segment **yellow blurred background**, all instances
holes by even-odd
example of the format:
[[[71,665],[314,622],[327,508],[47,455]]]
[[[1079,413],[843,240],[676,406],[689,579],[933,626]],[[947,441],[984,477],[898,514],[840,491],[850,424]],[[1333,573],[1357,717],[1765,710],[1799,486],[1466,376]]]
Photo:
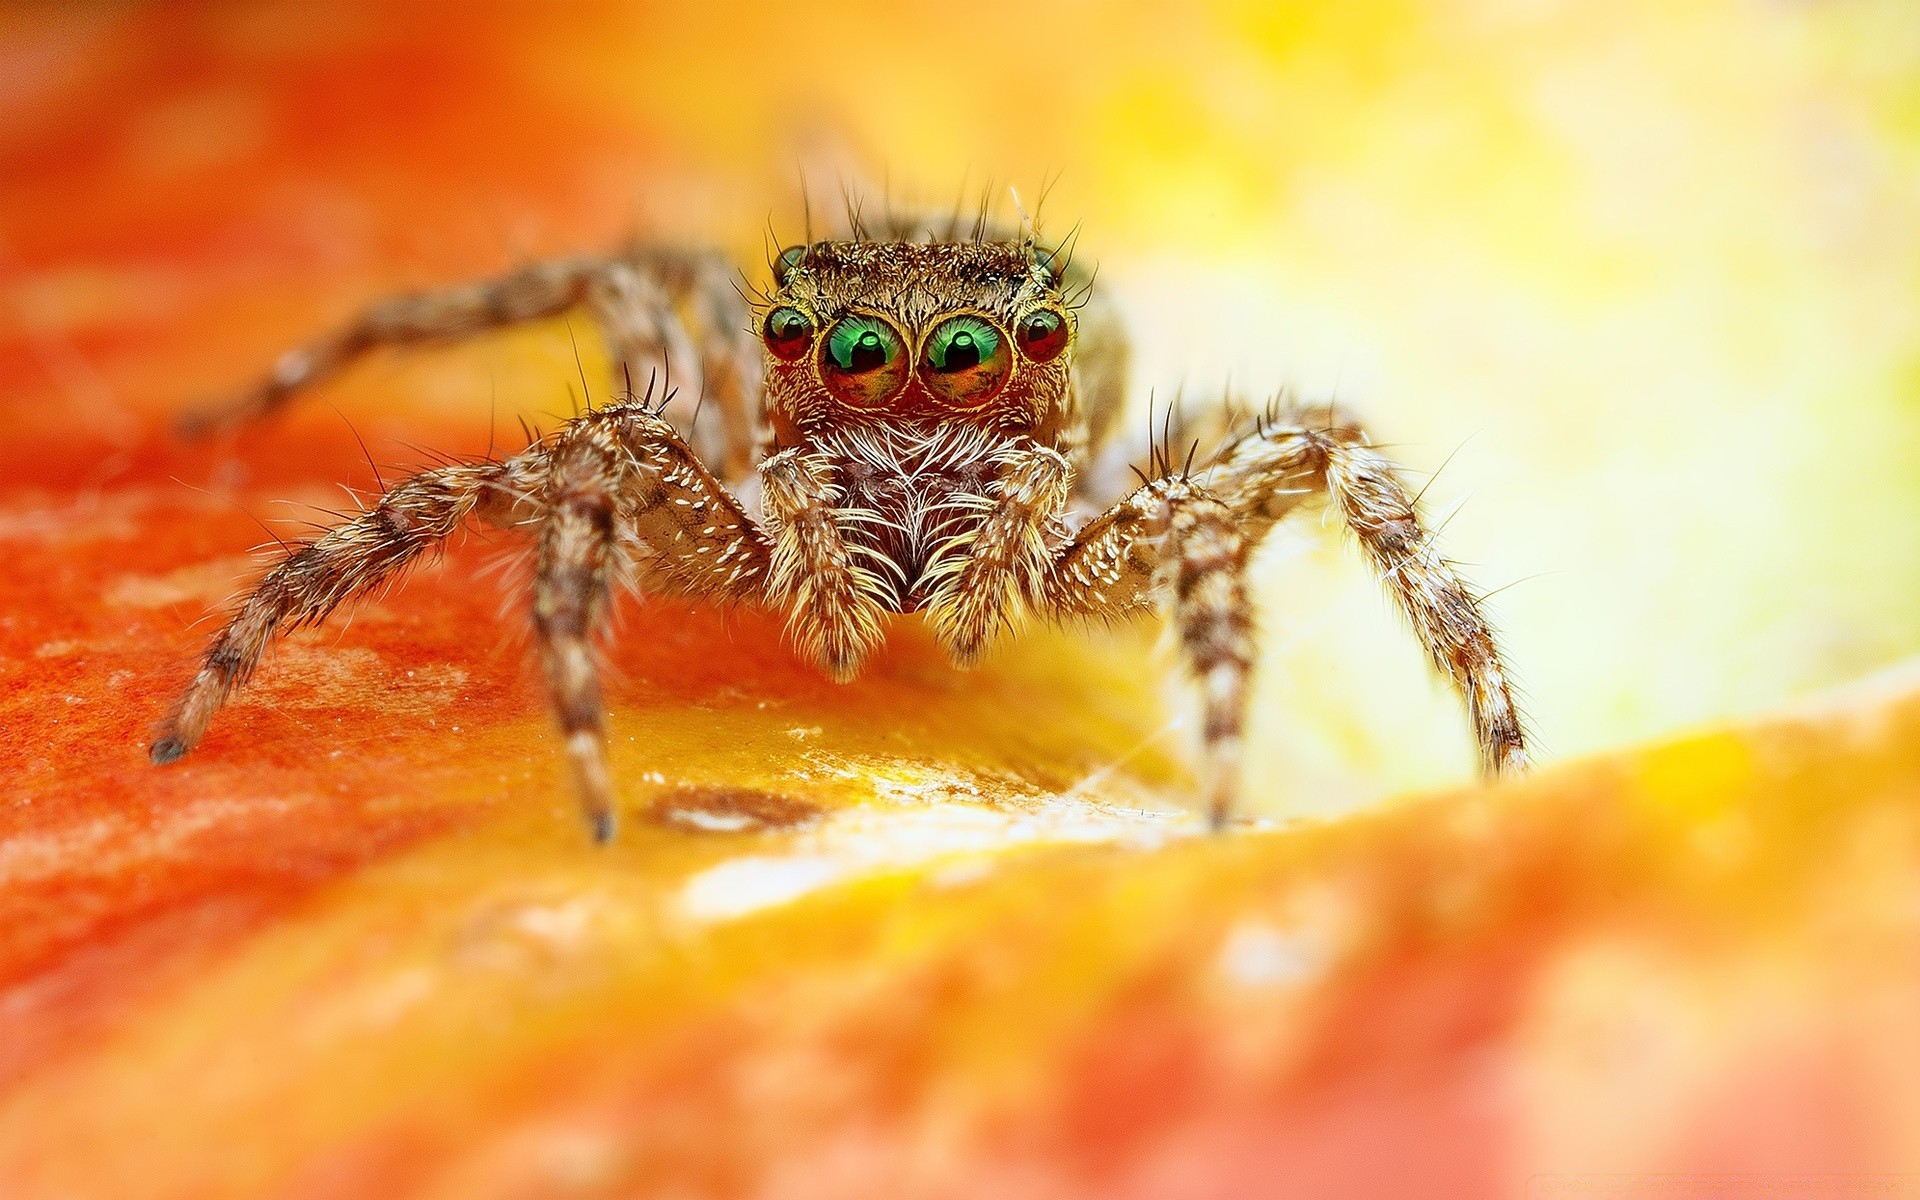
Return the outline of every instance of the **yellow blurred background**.
[[[1282,386],[1356,407],[1420,480],[1447,546],[1494,601],[1545,757],[1564,757],[1774,706],[1920,650],[1920,482],[1920,16],[1910,0],[1497,0],[1136,3],[624,5],[511,20],[513,45],[488,50],[486,11],[416,10],[448,47],[448,86],[539,98],[544,113],[591,113],[599,157],[547,174],[536,145],[510,148],[518,186],[495,185],[484,137],[436,229],[388,229],[349,184],[283,182],[254,219],[310,249],[289,257],[349,306],[391,286],[461,279],[536,254],[584,249],[633,225],[734,247],[758,280],[768,232],[797,237],[801,164],[844,163],[908,204],[1013,184],[1030,203],[1046,189],[1043,229],[1068,230],[1123,305],[1138,344],[1134,397],[1262,396]],[[1472,757],[1459,713],[1338,531],[1307,518],[1274,538],[1258,565],[1267,648],[1257,694],[1251,792],[1269,813],[1340,811],[1392,791],[1466,777]],[[567,330],[556,327],[356,374],[329,393],[344,414],[392,439],[409,427],[389,406],[397,389],[437,412],[552,412],[575,364]],[[109,132],[154,161],[155,188],[195,186],[226,157],[276,153],[243,91],[186,77],[157,89]],[[157,12],[202,54],[271,67],[277,47],[364,49],[404,23],[387,11],[240,6]],[[13,112],[43,111],[75,72],[110,70],[77,51],[116,39],[17,11],[0,26],[50,68],[13,79]],[[255,364],[206,363],[210,388]],[[413,131],[403,110],[391,117],[398,162]],[[433,188],[428,170],[397,167],[399,186]],[[291,311],[283,332],[308,330],[313,314]]]
[[[608,106],[687,130],[680,152],[719,176],[790,180],[795,128],[829,127],[887,172],[894,193],[942,199],[985,173],[1033,192],[1048,179],[1047,224],[1071,225],[1126,309],[1140,348],[1136,392],[1260,395],[1282,385],[1355,405],[1416,472],[1445,468],[1426,494],[1451,550],[1495,599],[1545,755],[1570,755],[1776,704],[1920,650],[1920,12],[1912,4],[1736,0],[1264,3],[820,7],[743,17],[715,6],[631,19],[587,56],[557,28],[553,76]],[[1351,550],[1307,520],[1274,539],[1260,567],[1267,645],[1257,705],[1255,789],[1271,812],[1338,807],[1374,793],[1466,774],[1471,758],[1452,699],[1435,683]]]

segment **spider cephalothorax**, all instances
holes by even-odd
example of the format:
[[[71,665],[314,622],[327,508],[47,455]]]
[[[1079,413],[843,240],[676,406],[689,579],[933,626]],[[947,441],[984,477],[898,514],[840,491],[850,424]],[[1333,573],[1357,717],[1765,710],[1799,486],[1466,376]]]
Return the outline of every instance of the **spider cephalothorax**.
[[[1073,420],[1068,383],[1072,321],[1050,254],[1027,242],[819,242],[783,253],[763,326],[768,353],[765,408],[775,446],[795,445],[827,432],[911,423],[966,426],[1051,441]]]
[[[1112,436],[1124,398],[1125,338],[1097,290],[1031,236],[992,241],[978,226],[970,239],[912,229],[797,246],[779,255],[763,305],[751,312],[714,254],[639,245],[608,256],[538,264],[487,284],[380,303],[335,335],[287,355],[248,396],[197,425],[262,415],[357,355],[377,346],[444,339],[582,306],[593,312],[622,376],[643,379],[663,365],[698,374],[704,403],[670,412],[634,396],[580,416],[512,457],[435,466],[388,490],[374,506],[295,549],[250,592],[211,646],[150,751],[155,763],[182,757],[275,638],[392,577],[472,517],[526,531],[536,540],[531,619],[579,795],[599,838],[612,836],[615,788],[606,768],[604,710],[592,648],[616,586],[762,605],[784,612],[796,646],[834,678],[851,678],[898,614],[919,613],[958,664],[1025,619],[1114,618],[1164,601],[1202,695],[1209,809],[1218,825],[1233,808],[1254,643],[1244,573],[1251,550],[1273,525],[1306,499],[1324,496],[1345,520],[1439,670],[1462,692],[1487,772],[1524,765],[1524,736],[1499,654],[1477,600],[1438,552],[1392,468],[1345,413],[1276,407],[1247,427],[1228,430],[1202,468]]]
[[[980,534],[994,512],[996,483],[1015,465],[1037,460],[1053,473],[1048,486],[1065,502],[1069,466],[1061,451],[1077,448],[1067,432],[1081,426],[1070,371],[1074,319],[1055,257],[1030,241],[856,241],[819,242],[782,253],[760,325],[766,351],[764,401],[767,499],[777,541],[775,592],[800,600],[789,609],[797,642],[836,677],[851,677],[865,652],[883,636],[881,614],[924,611],[957,659],[972,659],[992,631],[978,624],[990,614],[968,596],[968,563],[981,554]],[[826,489],[846,562],[846,573],[816,570],[835,555],[807,544],[803,494],[810,485]],[[850,585],[844,623],[815,603],[822,589],[843,577]]]

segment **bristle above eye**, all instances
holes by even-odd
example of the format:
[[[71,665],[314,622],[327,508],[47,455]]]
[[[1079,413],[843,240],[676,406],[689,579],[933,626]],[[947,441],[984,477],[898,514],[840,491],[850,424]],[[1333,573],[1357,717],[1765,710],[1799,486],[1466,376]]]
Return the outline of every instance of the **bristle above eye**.
[[[784,286],[793,272],[806,258],[810,248],[806,245],[794,245],[782,250],[775,260],[773,267],[776,285]]]
[[[1058,249],[1036,241],[1029,248],[1030,261],[1033,268],[1045,275],[1049,285],[1057,285],[1060,276],[1055,264]]]

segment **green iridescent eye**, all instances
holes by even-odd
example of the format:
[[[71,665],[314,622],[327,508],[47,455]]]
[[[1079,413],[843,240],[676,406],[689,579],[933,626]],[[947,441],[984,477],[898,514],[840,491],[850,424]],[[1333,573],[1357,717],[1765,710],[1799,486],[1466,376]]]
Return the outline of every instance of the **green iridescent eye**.
[[[1045,363],[1056,357],[1066,348],[1071,336],[1071,329],[1065,316],[1051,309],[1038,309],[1021,318],[1016,328],[1016,338],[1022,351],[1028,359],[1036,363]]]
[[[877,317],[865,314],[849,314],[833,324],[823,340],[820,362],[821,376],[834,396],[852,405],[870,407],[886,402],[905,385],[908,364],[901,338],[891,325]]]
[[[993,323],[976,315],[957,315],[941,321],[925,338],[920,377],[932,394],[956,407],[970,407],[984,402],[999,392],[1010,376],[1013,364],[1006,338]]]

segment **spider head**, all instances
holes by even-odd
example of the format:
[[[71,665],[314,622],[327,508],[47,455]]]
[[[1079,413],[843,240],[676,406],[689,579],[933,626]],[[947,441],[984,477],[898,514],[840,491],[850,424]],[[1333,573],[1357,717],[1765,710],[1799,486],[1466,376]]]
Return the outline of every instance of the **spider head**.
[[[1053,255],[1029,241],[981,242],[837,241],[792,247],[780,255],[760,328],[766,351],[767,408],[779,442],[790,445],[823,431],[879,422],[962,422],[1027,433],[1059,420],[1066,407],[1074,318],[1063,297]]]

